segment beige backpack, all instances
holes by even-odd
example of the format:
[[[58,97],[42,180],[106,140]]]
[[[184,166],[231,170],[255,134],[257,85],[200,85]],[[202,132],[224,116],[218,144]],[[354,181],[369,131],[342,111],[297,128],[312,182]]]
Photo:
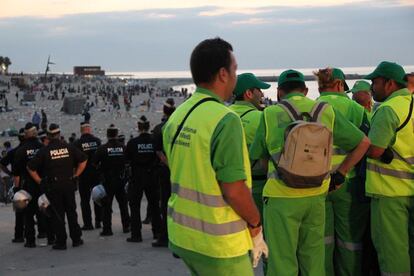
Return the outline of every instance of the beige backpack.
[[[322,113],[328,105],[323,102],[316,103],[310,113],[301,113],[291,104],[287,101],[281,101],[278,105],[288,113],[293,122],[286,128],[285,135],[285,143],[278,162],[277,167],[278,176],[290,187],[295,188],[311,188],[321,186],[324,179],[329,177],[333,147],[333,140],[332,131],[320,122]]]

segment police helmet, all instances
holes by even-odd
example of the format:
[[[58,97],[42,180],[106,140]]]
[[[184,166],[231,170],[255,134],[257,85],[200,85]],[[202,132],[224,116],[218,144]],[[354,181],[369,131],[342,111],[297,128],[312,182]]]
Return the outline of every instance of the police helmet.
[[[22,210],[27,207],[32,198],[32,197],[29,193],[24,190],[19,190],[21,191],[16,192],[13,197],[13,206],[16,211],[18,211]]]
[[[47,209],[50,204],[50,203],[46,195],[45,194],[41,194],[43,195],[39,196],[38,201],[39,210],[43,212],[46,212]]]
[[[102,205],[102,201],[106,196],[106,192],[104,186],[101,184],[100,184],[96,186],[92,189],[91,196],[93,201],[97,204],[101,206]]]

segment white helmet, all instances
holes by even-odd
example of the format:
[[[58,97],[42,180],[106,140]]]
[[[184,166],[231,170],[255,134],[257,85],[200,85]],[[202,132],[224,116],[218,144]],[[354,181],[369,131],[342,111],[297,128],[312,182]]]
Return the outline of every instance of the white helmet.
[[[100,184],[96,186],[92,189],[91,196],[92,200],[97,204],[101,206],[102,205],[102,201],[106,196],[106,192],[104,186],[101,184]]]
[[[50,204],[50,202],[45,194],[41,194],[43,195],[39,196],[38,201],[39,210],[43,212],[46,212],[47,209]]]
[[[24,190],[20,190],[14,194],[13,199],[13,206],[16,211],[18,211],[22,210],[27,207],[32,198],[32,197],[29,193]]]

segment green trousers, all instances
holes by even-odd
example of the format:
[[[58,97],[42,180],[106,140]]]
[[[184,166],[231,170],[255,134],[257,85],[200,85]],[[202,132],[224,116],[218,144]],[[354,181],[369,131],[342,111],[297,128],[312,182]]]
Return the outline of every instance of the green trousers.
[[[359,275],[363,275],[363,247],[366,242],[366,235],[369,225],[369,203],[362,203],[356,198],[354,189],[356,185],[362,185],[357,178],[349,179],[337,190],[329,193],[326,199],[325,250],[325,268],[327,276]]]
[[[409,197],[384,197],[371,199],[371,228],[374,245],[377,251],[381,273],[384,275],[391,275],[408,276],[414,272],[414,196]]]
[[[246,276],[254,276],[252,265],[250,258],[248,254],[241,256],[230,258],[215,258],[208,256],[192,251],[179,247],[169,242],[169,249],[176,254],[181,258],[188,268],[193,276],[231,276],[235,275]]]
[[[266,180],[253,180],[252,187],[252,196],[257,207],[259,211],[261,216],[261,220],[263,221],[263,199],[262,195],[263,189],[266,183]]]
[[[265,198],[264,209],[264,224],[266,240],[269,250],[268,262],[266,275],[271,276],[297,276],[299,272],[301,276],[325,276],[324,263],[324,237],[325,215],[325,195],[316,196],[300,198]]]

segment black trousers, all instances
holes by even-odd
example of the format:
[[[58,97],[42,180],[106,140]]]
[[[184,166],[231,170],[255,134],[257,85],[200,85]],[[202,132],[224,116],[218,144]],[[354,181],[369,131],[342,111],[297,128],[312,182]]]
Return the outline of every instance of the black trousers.
[[[102,218],[103,226],[103,231],[112,231],[112,203],[115,196],[118,203],[120,211],[121,217],[121,221],[124,229],[130,227],[130,220],[126,195],[125,190],[125,183],[118,177],[113,177],[105,180],[105,185],[104,185],[107,196],[103,202],[103,209],[102,207],[103,214]]]
[[[170,171],[168,167],[164,165],[162,165],[158,167],[158,176],[160,188],[161,208],[161,230],[159,239],[162,241],[168,241],[167,220],[168,201],[171,195],[171,194]]]
[[[90,202],[91,198],[91,192],[94,186],[98,184],[95,178],[88,179],[90,175],[85,175],[87,176],[82,176],[79,180],[79,186],[80,202],[82,214],[83,224],[86,226],[92,226],[92,218]],[[95,203],[93,203],[94,207],[95,223],[100,223],[102,220],[102,208]]]
[[[65,224],[65,214],[68,222],[70,236],[73,241],[79,241],[82,234],[77,218],[75,195],[75,191],[73,183],[59,183],[59,186],[53,188],[47,195],[51,205],[49,208],[51,209],[51,214],[53,229],[55,233],[56,237],[56,244],[65,244],[67,239]]]
[[[14,234],[14,238],[19,239],[24,237],[24,211],[16,211],[15,214],[15,223]]]
[[[131,211],[131,236],[135,237],[140,235],[142,226],[141,219],[141,202],[144,192],[146,196],[150,210],[152,229],[154,237],[156,237],[160,235],[161,222],[159,202],[159,191],[157,177],[157,172],[154,168],[136,167],[133,172],[134,177],[132,178],[128,188],[128,199]]]
[[[35,242],[35,223],[34,216],[37,215],[37,219],[39,224],[39,214],[38,207],[37,203],[39,195],[37,194],[31,193],[32,197],[32,199],[29,203],[27,207],[23,210],[24,222],[25,227],[24,228],[24,232],[25,238],[27,243]]]

